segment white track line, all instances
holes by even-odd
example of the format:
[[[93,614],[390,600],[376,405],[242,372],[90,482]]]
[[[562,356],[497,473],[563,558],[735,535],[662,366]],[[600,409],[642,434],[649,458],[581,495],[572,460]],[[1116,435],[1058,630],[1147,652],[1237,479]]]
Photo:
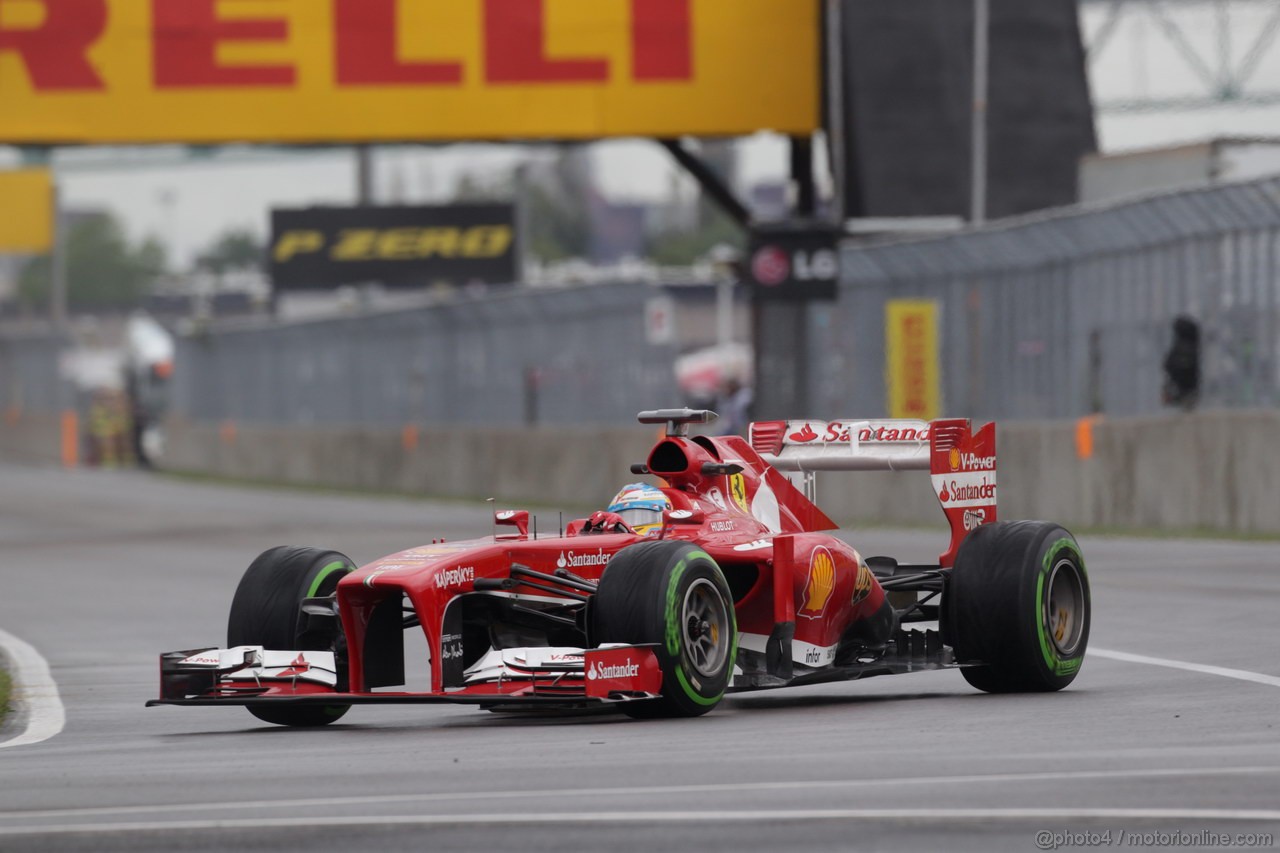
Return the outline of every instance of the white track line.
[[[1276,687],[1280,687],[1280,677],[1242,670],[1169,659],[1159,658],[1106,649],[1088,648],[1087,656],[1095,656],[1120,661],[1158,666],[1224,677]]]
[[[65,710],[46,661],[33,646],[0,629],[0,651],[8,661],[12,685],[11,699],[17,707],[9,713],[16,713],[18,719],[25,720],[24,730],[15,737],[0,742],[0,748],[34,745],[50,738],[61,732],[65,724]]]
[[[1185,820],[1229,822],[1280,822],[1280,810],[1135,808],[985,809],[820,809],[721,811],[648,811],[433,815],[274,818],[86,824],[73,826],[35,826],[0,828],[0,836],[88,834],[228,830],[314,829],[324,827],[369,827],[455,825],[462,826],[554,824],[606,824],[627,823],[660,824],[716,821],[729,823],[791,821],[873,821],[877,820],[944,821],[1148,820],[1152,821]]]
[[[143,815],[223,811],[327,809],[345,807],[368,809],[396,805],[423,805],[464,801],[512,799],[529,800],[546,798],[568,800],[589,797],[621,797],[692,794],[740,793],[871,788],[879,790],[901,786],[932,785],[949,788],[982,784],[1088,781],[1111,779],[1148,779],[1168,777],[1181,779],[1249,775],[1280,775],[1280,766],[1253,766],[1095,770],[946,776],[919,776],[838,780],[732,783],[532,790],[458,791],[437,793],[219,802],[177,803],[158,805],[114,806],[0,812],[0,821]]]

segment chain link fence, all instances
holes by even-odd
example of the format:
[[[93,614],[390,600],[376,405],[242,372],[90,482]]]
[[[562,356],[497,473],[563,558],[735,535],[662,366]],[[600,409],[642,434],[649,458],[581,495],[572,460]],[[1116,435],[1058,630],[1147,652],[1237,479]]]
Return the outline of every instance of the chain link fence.
[[[192,420],[271,424],[384,426],[466,424],[497,426],[529,424],[631,423],[639,409],[673,405],[680,398],[673,371],[675,347],[650,344],[646,338],[645,303],[661,291],[643,283],[538,289],[482,298],[466,298],[430,307],[305,322],[267,324],[184,336],[178,339],[171,411]]]
[[[60,358],[64,345],[59,337],[46,332],[10,332],[0,335],[0,415],[11,418],[26,412],[41,414],[54,414],[64,410],[71,396],[61,376]]]
[[[1119,416],[1151,413],[1162,409],[1163,360],[1172,340],[1172,319],[1184,313],[1201,324],[1201,407],[1275,406],[1280,400],[1280,305],[1280,177],[1162,195],[1095,209],[1069,209],[1003,221],[980,230],[944,237],[845,249],[839,301],[807,307],[766,306],[760,324],[761,355],[758,416],[882,416],[887,414],[884,369],[886,302],[896,299],[929,299],[938,302],[943,413],[952,416],[1010,419],[1075,417],[1096,412]]]
[[[763,305],[758,313],[757,416],[885,416],[885,303],[900,298],[927,298],[939,303],[943,412],[948,415],[1010,420],[1155,413],[1161,409],[1162,366],[1176,315],[1190,315],[1202,326],[1202,407],[1276,407],[1280,391],[1280,178],[1151,197],[1092,210],[1071,209],[1000,222],[975,232],[844,250],[840,299],[827,305]],[[644,282],[537,288],[413,309],[304,322],[224,326],[178,338],[171,409],[180,416],[206,422],[391,426],[630,423],[637,410],[680,403],[674,373],[675,345],[648,342],[645,304],[662,290]],[[0,335],[0,411],[56,412],[62,406],[58,343],[47,335]]]

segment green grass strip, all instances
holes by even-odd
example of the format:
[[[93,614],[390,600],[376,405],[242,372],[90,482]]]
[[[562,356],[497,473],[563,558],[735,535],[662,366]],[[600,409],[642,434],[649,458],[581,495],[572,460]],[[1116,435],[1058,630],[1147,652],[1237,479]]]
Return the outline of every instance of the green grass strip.
[[[8,674],[4,669],[0,669],[0,724],[2,726],[6,715],[10,709],[9,702],[11,690],[11,680]]]

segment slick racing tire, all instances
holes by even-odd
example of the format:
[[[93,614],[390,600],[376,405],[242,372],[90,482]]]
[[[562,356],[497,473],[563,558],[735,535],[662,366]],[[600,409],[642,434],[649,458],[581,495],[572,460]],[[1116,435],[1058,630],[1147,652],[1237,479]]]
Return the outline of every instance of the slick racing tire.
[[[342,577],[355,567],[348,557],[335,551],[302,547],[278,546],[260,554],[244,573],[233,598],[228,624],[228,646],[261,645],[267,649],[337,651],[342,639],[338,620],[305,616],[301,611],[302,599],[331,595]],[[249,712],[263,721],[286,726],[319,726],[334,722],[349,711],[350,705],[306,706],[266,705],[247,705]]]
[[[1036,520],[985,524],[972,531],[959,549],[948,586],[947,608],[958,661],[979,663],[961,668],[965,680],[977,689],[994,693],[1059,691],[1073,681],[1083,662],[1090,630],[1091,606],[1089,583],[1081,551],[1072,534],[1056,524]]]
[[[718,565],[703,551],[690,543],[662,541],[634,545],[619,552],[607,565],[590,608],[591,643],[653,644],[663,676],[660,699],[622,703],[621,709],[632,717],[691,717],[705,714],[719,703],[729,683],[736,658],[737,635],[732,594]]]

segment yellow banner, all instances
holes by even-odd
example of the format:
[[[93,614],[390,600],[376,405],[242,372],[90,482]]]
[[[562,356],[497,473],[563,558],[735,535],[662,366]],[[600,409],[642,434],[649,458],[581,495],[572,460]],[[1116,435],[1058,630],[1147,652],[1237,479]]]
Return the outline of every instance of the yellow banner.
[[[817,127],[819,111],[819,21],[817,0],[0,0],[0,142],[124,143],[241,141],[290,143],[741,134],[763,129],[805,134]]]
[[[940,416],[939,350],[936,302],[924,300],[890,300],[886,306],[886,379],[889,417],[931,420]]]
[[[0,171],[0,253],[38,254],[50,252],[53,246],[54,224],[54,196],[52,175],[48,170],[33,169],[29,170]]]

